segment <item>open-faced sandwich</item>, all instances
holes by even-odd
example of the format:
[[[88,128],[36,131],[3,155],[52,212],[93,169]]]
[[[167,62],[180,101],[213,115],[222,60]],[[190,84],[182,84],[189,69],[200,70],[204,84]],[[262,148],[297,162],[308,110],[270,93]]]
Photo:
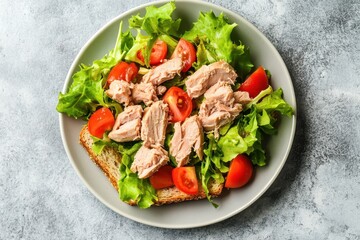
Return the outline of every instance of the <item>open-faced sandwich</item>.
[[[71,117],[85,119],[87,123],[80,132],[80,141],[91,158],[103,171],[119,194],[120,199],[129,204],[145,208],[156,205],[206,198],[216,206],[211,197],[219,196],[224,189],[240,188],[249,182],[253,175],[254,168],[266,165],[265,141],[266,137],[276,133],[276,126],[281,115],[292,116],[293,109],[284,101],[282,89],[273,90],[270,84],[271,73],[261,66],[255,67],[251,62],[249,49],[238,40],[233,42],[230,35],[237,24],[229,23],[223,13],[217,16],[212,12],[200,13],[197,21],[186,31],[180,32],[181,19],[173,19],[172,14],[175,9],[175,2],[170,2],[158,8],[154,6],[147,7],[145,16],[135,15],[129,19],[130,30],[123,31],[121,22],[114,50],[101,59],[94,61],[91,66],[82,64],[79,71],[73,75],[73,82],[66,93],[60,93],[57,110]]]

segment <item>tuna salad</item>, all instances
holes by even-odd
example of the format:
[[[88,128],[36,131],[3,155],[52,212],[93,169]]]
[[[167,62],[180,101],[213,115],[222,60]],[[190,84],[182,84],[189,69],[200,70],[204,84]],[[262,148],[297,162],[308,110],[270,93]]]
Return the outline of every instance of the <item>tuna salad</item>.
[[[292,108],[283,98],[282,88],[273,89],[271,85],[271,72],[264,66],[256,66],[252,63],[249,48],[237,39],[232,39],[231,33],[237,24],[229,22],[223,14],[216,15],[212,12],[199,12],[199,19],[187,28],[181,26],[181,19],[174,19],[173,12],[176,7],[175,2],[170,2],[160,7],[148,7],[144,16],[134,15],[129,20],[129,29],[124,30],[120,22],[119,32],[114,49],[101,59],[97,60],[90,66],[82,65],[80,69],[73,77],[73,82],[67,93],[60,93],[57,110],[71,117],[85,119],[94,142],[94,149],[99,155],[105,146],[115,147],[126,161],[120,163],[119,195],[122,200],[135,202],[142,208],[150,207],[156,200],[156,190],[173,187],[188,195],[197,194],[201,189],[215,206],[208,189],[209,182],[216,181],[222,184],[228,189],[239,188],[247,184],[252,176],[253,169],[267,165],[266,140],[267,136],[276,134],[279,119],[283,116],[291,116],[293,112]],[[129,196],[133,191],[138,193],[136,197]],[[244,177],[238,175],[245,171]]]

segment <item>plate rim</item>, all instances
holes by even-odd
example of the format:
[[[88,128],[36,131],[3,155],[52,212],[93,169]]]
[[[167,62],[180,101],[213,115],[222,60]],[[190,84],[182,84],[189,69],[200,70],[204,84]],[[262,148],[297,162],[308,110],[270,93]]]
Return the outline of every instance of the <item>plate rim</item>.
[[[263,188],[249,201],[241,207],[230,213],[218,218],[195,224],[174,225],[170,223],[165,225],[156,223],[136,217],[121,211],[109,203],[106,199],[96,192],[94,188],[86,181],[84,175],[76,166],[70,150],[65,138],[64,120],[67,116],[63,113],[59,113],[59,119],[60,131],[63,145],[68,158],[73,168],[83,183],[92,194],[102,203],[113,211],[120,215],[137,222],[151,226],[163,228],[178,229],[194,228],[206,226],[223,221],[241,212],[250,206],[256,201],[268,190],[280,173],[287,160],[293,145],[296,130],[297,106],[296,97],[292,80],[288,70],[284,61],[280,54],[270,40],[256,27],[246,19],[240,15],[222,6],[203,1],[195,0],[178,0],[175,2],[186,2],[191,3],[196,2],[210,9],[214,8],[218,11],[223,12],[226,17],[230,15],[235,18],[241,19],[241,24],[245,24],[254,31],[271,47],[282,66],[281,67],[285,69],[285,73],[290,80],[291,91],[288,97],[290,97],[294,103],[294,114],[291,120],[291,127],[290,138],[286,148],[285,154],[282,159],[275,172]],[[91,36],[81,48],[72,63],[69,69],[62,89],[62,93],[66,92],[72,80],[73,73],[78,66],[78,61],[83,55],[91,43],[111,25],[130,14],[135,14],[147,6],[164,4],[170,2],[167,0],[161,0],[159,1],[152,1],[127,10],[112,19],[105,24]]]

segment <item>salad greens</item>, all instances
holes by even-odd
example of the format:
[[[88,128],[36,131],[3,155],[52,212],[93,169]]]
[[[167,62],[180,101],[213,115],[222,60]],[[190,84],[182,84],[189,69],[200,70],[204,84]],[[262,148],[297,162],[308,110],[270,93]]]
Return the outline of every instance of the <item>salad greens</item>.
[[[206,65],[220,60],[224,60],[232,65],[238,74],[243,80],[252,69],[254,65],[252,63],[250,59],[250,54],[248,48],[240,42],[236,44],[232,41],[231,36],[232,31],[238,25],[235,23],[229,24],[222,12],[218,17],[212,11],[205,13],[200,13],[199,18],[192,28],[188,31],[184,33],[183,38],[197,44],[197,61],[194,67],[197,69],[204,65]]]
[[[157,200],[156,191],[151,185],[148,179],[139,179],[136,173],[133,173],[130,169],[132,162],[134,161],[134,157],[137,151],[141,147],[142,143],[138,142],[133,145],[131,144],[119,144],[119,151],[122,155],[122,161],[120,165],[120,178],[118,183],[119,191],[119,196],[122,201],[127,202],[135,201],[140,208],[148,208]]]
[[[133,37],[129,30],[125,32],[122,32],[122,23],[120,23],[119,32],[115,46],[110,52],[101,59],[94,61],[92,65],[88,66],[84,64],[80,64],[80,70],[72,76],[73,82],[68,90],[66,94],[60,93],[58,99],[58,103],[56,108],[58,112],[64,113],[73,118],[83,118],[87,119],[90,115],[99,106],[112,107],[118,114],[121,110],[121,106],[107,97],[103,87],[105,83],[107,75],[116,64],[123,59],[126,53],[133,44]]]
[[[123,32],[121,22],[119,28],[119,32],[114,49],[101,59],[95,61],[89,66],[81,64],[78,72],[73,75],[73,82],[66,94],[60,93],[57,111],[66,114],[71,117],[87,119],[100,106],[110,107],[117,114],[122,111],[121,105],[108,98],[104,91],[104,87],[108,73],[118,62],[124,59],[128,61],[136,62],[141,65],[149,66],[150,53],[153,45],[158,38],[166,42],[171,54],[179,39],[181,37],[195,44],[197,51],[197,60],[193,65],[195,70],[205,64],[209,64],[220,60],[224,60],[231,64],[239,76],[237,84],[239,85],[252,71],[254,66],[251,62],[249,48],[240,42],[235,43],[231,38],[231,33],[237,25],[229,22],[223,14],[216,16],[213,12],[201,13],[191,29],[182,34],[179,30],[181,19],[173,19],[172,14],[176,7],[174,2],[170,2],[160,7],[151,6],[146,8],[146,13],[143,17],[139,15],[132,16],[129,21],[129,26],[138,32],[135,38],[129,30]],[[263,91],[249,103],[235,120],[220,129],[220,136],[217,140],[212,133],[204,136],[204,153],[205,157],[201,162],[193,153],[191,162],[195,164],[203,188],[209,201],[213,203],[210,196],[208,186],[210,181],[224,182],[224,174],[228,173],[231,160],[239,154],[245,153],[249,156],[254,165],[263,166],[267,164],[264,142],[265,137],[276,133],[276,125],[281,115],[289,116],[293,115],[293,109],[284,101],[282,89],[274,90],[270,87]],[[141,146],[142,142],[120,143],[112,141],[106,136],[102,139],[94,138],[93,150],[99,154],[105,146],[111,146],[117,148],[122,155],[122,161],[120,167],[119,193],[120,199],[126,202],[134,201],[142,208],[150,207],[157,199],[156,192],[147,179],[139,179],[136,173],[131,172],[130,168],[136,152]],[[184,78],[176,77],[163,85],[167,87],[174,85],[184,88]],[[165,148],[168,148],[172,135],[171,129],[165,140]],[[143,50],[144,62],[137,57],[138,50]],[[266,71],[269,77],[270,72]]]
[[[142,64],[142,62],[136,55],[137,51],[144,48],[143,53],[146,67],[149,67],[149,59],[152,47],[155,41],[159,38],[164,41],[173,49],[177,46],[177,41],[171,36],[179,37],[179,33],[178,30],[180,26],[181,19],[173,20],[172,14],[176,7],[173,1],[158,8],[154,6],[150,6],[146,8],[146,13],[144,17],[140,17],[139,14],[132,16],[129,20],[129,24],[131,28],[138,29],[138,34],[136,38],[137,40],[126,59],[132,61]],[[149,36],[142,36],[140,30],[145,31]],[[143,41],[145,37],[146,41]]]

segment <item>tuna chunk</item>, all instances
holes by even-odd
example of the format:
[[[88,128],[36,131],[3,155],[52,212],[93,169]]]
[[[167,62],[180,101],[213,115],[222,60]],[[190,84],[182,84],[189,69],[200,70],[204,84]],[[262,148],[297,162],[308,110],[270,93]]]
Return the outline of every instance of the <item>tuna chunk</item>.
[[[174,135],[171,141],[170,146],[170,153],[175,159],[179,167],[186,165],[189,161],[189,157],[192,149],[193,149],[202,161],[203,155],[203,144],[204,138],[201,124],[198,116],[193,116],[186,119],[182,125],[178,122],[174,125],[175,130]]]
[[[162,166],[167,164],[169,160],[168,154],[167,151],[162,148],[163,147],[148,148],[143,145],[137,152],[135,155],[134,160],[131,166],[130,170],[135,173],[136,172],[137,172],[140,179],[149,177],[155,172]]]
[[[186,86],[188,95],[192,98],[196,98],[200,96],[206,92],[206,90],[218,82],[222,81],[233,85],[237,77],[237,75],[232,66],[224,61],[219,61],[208,65],[204,65],[199,69],[184,82]]]
[[[106,90],[106,94],[111,98],[114,100],[127,106],[130,104],[131,104],[131,90],[132,86],[128,82],[121,80],[114,80],[110,85],[108,90]]]
[[[203,128],[208,132],[214,131],[215,137],[218,137],[218,129],[223,126],[230,122],[240,113],[242,109],[242,105],[237,103],[232,106],[228,106],[225,104],[218,101],[204,101],[200,107],[199,115]]]
[[[158,101],[156,90],[156,86],[155,88],[151,83],[146,83],[142,82],[138,84],[134,84],[132,91],[132,98],[134,103],[137,104],[143,102],[144,102],[146,106],[148,106],[152,104],[153,102]]]
[[[234,92],[234,94],[235,102],[240,103],[244,105],[250,103],[252,100],[252,98],[250,97],[248,92],[242,91],[238,91]]]
[[[214,131],[214,135],[217,139],[218,135],[219,128],[231,122],[242,110],[242,104],[238,102],[243,98],[242,94],[235,94],[232,90],[229,84],[224,82],[219,82],[213,86],[206,91],[205,95],[205,100],[201,103],[199,113],[200,120],[202,125],[205,130],[209,132]]]
[[[172,79],[177,75],[179,75],[183,67],[183,62],[181,58],[173,58],[154,68],[144,75],[142,79],[142,82],[148,83],[152,83],[153,85],[157,86],[168,80]]]
[[[228,102],[234,101],[234,95],[230,85],[228,83],[224,82],[217,82],[216,84],[211,87],[206,91],[204,95],[205,99],[209,100],[210,101],[216,100],[227,103]]]
[[[122,125],[116,130],[109,133],[109,138],[117,142],[126,142],[138,140],[140,139],[141,119],[136,119]]]
[[[162,101],[158,101],[153,103],[150,107],[146,108],[142,121],[141,138],[144,142],[144,146],[149,147],[159,146],[163,146],[165,138],[166,131],[168,119],[168,114],[169,110],[168,105]]]
[[[162,95],[166,92],[167,88],[165,86],[161,86],[161,85],[157,87],[156,90],[157,95]]]
[[[123,142],[139,140],[140,139],[141,119],[142,113],[143,111],[141,106],[139,105],[133,105],[135,106],[130,106],[126,108],[123,112],[118,115],[113,128],[111,132],[108,134],[109,138],[115,141],[119,142]]]

